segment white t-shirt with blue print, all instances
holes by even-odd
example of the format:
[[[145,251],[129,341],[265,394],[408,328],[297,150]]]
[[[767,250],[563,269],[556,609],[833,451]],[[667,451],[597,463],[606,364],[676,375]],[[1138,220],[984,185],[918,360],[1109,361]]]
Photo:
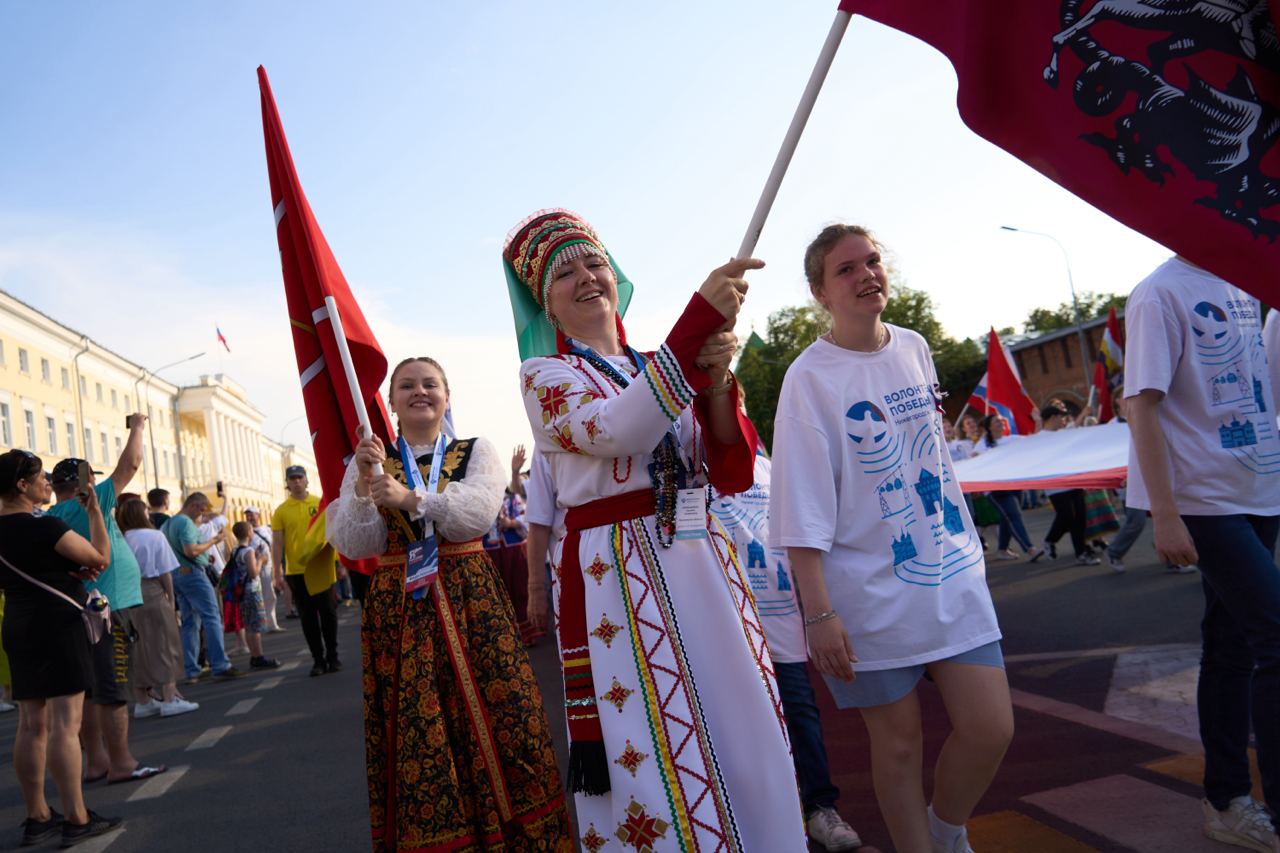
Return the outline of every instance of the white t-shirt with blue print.
[[[787,370],[775,419],[770,543],[776,547],[808,547],[823,551],[824,578],[833,604],[849,634],[859,661],[853,669],[866,671],[896,668],[944,659],[1001,639],[986,580],[982,545],[967,510],[943,435],[935,370],[927,344],[916,332],[889,325],[890,341],[874,354],[849,351],[820,339],[805,350]]]
[[[1218,277],[1175,257],[1164,263],[1134,289],[1126,304],[1125,396],[1130,398],[1149,388],[1166,394],[1158,410],[1169,453],[1173,493],[1181,515],[1280,514],[1280,439],[1277,435],[1273,382],[1264,345],[1259,301]],[[1151,502],[1131,442],[1127,506],[1150,510]]]

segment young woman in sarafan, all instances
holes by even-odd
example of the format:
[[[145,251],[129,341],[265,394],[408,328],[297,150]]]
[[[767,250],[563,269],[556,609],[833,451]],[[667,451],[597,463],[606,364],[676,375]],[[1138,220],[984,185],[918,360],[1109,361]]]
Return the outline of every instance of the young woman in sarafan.
[[[336,548],[349,558],[380,557],[362,609],[362,649],[369,798],[374,851],[455,851],[506,850],[533,853],[572,852],[571,830],[545,712],[509,599],[480,539],[497,515],[507,476],[493,445],[484,438],[450,439],[442,433],[450,393],[444,371],[432,358],[403,360],[392,372],[389,400],[401,430],[398,445],[388,448],[376,437],[363,438],[347,470],[340,496],[328,510],[327,536]],[[439,556],[434,575],[429,566],[430,544]]]

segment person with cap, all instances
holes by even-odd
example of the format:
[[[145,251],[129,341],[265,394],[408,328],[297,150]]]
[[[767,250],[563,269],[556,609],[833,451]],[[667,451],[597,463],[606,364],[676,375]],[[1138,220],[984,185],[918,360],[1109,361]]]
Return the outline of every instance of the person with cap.
[[[65,845],[108,831],[121,823],[120,818],[103,818],[85,807],[82,789],[80,731],[86,691],[94,682],[91,646],[80,613],[88,598],[83,581],[97,577],[108,564],[111,545],[96,491],[90,489],[79,498],[88,525],[85,538],[58,517],[36,516],[33,510],[48,499],[51,487],[43,474],[43,461],[30,451],[15,449],[0,455],[0,587],[6,591],[6,615],[3,627],[3,645],[11,661],[14,700],[21,706],[13,747],[13,764],[25,803],[27,816],[22,825],[21,846],[38,844],[61,834]],[[44,796],[46,766],[58,790],[65,816],[53,810]]]
[[[105,571],[86,586],[108,598],[112,627],[94,647],[95,682],[90,697],[92,704],[84,714],[82,735],[87,756],[86,781],[104,778],[113,783],[143,780],[166,770],[165,765],[145,766],[131,753],[128,740],[130,688],[130,673],[135,637],[134,610],[143,604],[140,566],[114,518],[118,497],[137,473],[143,459],[143,432],[147,416],[135,412],[125,418],[130,432],[120,457],[110,476],[99,484],[96,479],[102,472],[92,471],[89,480],[103,513],[111,546],[110,561]],[[53,467],[51,483],[58,502],[47,513],[61,519],[84,538],[89,535],[90,521],[83,504],[77,498],[78,473],[83,460],[68,457]]]
[[[572,833],[544,706],[500,575],[479,540],[499,510],[506,473],[493,445],[484,438],[459,439],[447,434],[448,382],[439,363],[422,356],[403,360],[392,372],[388,399],[401,433],[392,449],[375,436],[362,439],[346,472],[339,496],[328,508],[328,539],[349,558],[379,557],[362,609],[366,741],[371,825],[374,851],[504,849],[556,853],[573,851]]]
[[[266,627],[267,633],[278,633],[285,630],[279,626],[276,610],[277,596],[277,585],[272,558],[272,533],[269,525],[263,524],[260,510],[252,505],[244,509],[245,521],[251,526],[250,545],[254,551],[259,567]],[[284,582],[282,577],[278,580],[279,588],[283,588]]]
[[[161,530],[177,558],[179,565],[172,575],[173,585],[181,617],[181,637],[184,669],[188,686],[197,683],[204,674],[199,662],[200,634],[203,627],[207,657],[213,677],[220,679],[233,679],[243,674],[231,665],[224,646],[221,612],[216,591],[208,579],[208,552],[218,545],[219,539],[204,539],[197,525],[213,509],[205,493],[197,491],[188,495],[180,511],[169,519]]]
[[[275,510],[272,516],[272,564],[285,567],[285,580],[291,590],[293,602],[298,611],[304,636],[313,659],[312,676],[338,672],[342,667],[338,654],[337,619],[332,590],[336,582],[336,553],[324,541],[324,520],[313,521],[319,512],[319,497],[309,493],[307,472],[302,466],[294,465],[285,469],[288,496]]]
[[[711,272],[655,353],[643,354],[629,345],[621,318],[634,290],[592,227],[572,211],[541,210],[515,227],[504,245],[503,260],[521,354],[520,385],[536,449],[546,456],[559,505],[566,509],[560,568],[559,636],[570,744],[569,776],[582,848],[597,850],[611,837],[642,849],[805,850],[804,824],[773,669],[748,582],[719,526],[709,521],[707,483],[728,494],[752,486],[754,445],[739,414],[737,382],[728,368],[737,342],[731,330],[748,287],[742,276],[763,262],[737,258]]]

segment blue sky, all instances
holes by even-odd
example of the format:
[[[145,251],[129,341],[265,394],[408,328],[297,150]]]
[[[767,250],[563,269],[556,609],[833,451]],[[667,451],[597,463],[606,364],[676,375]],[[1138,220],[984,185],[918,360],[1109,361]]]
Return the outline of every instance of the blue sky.
[[[450,372],[461,431],[488,435],[503,447],[528,438],[516,384],[517,358],[498,255],[507,229],[538,207],[569,206],[591,220],[638,288],[627,327],[634,342],[654,346],[707,272],[734,253],[835,10],[835,3],[341,3],[331,2],[69,2],[1,5],[0,98],[0,287],[152,368],[205,348],[210,355],[164,375],[175,382],[223,370],[247,388],[274,437],[302,441],[301,402],[287,327],[265,166],[255,67],[266,66],[304,189],[344,271],[390,358],[434,354]],[[1126,292],[1169,252],[1104,216],[965,129],[955,110],[955,75],[943,56],[911,38],[855,17],[756,252],[770,264],[755,277],[738,334],[763,329],[769,312],[806,298],[799,258],[819,227],[837,219],[870,225],[886,241],[909,285],[931,293],[947,330],[960,337],[1020,323],[1030,309],[1068,299],[1062,256],[1049,240],[999,231],[1002,223],[1053,233],[1068,247],[1077,289]],[[214,322],[231,342],[232,354],[215,352]]]

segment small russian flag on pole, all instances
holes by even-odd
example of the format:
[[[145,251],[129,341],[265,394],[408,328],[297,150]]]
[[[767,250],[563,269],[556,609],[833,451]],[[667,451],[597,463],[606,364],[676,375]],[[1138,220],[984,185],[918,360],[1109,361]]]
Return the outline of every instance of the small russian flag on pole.
[[[219,327],[215,325],[216,332],[218,341],[223,345],[227,352],[231,352],[229,346],[224,336]]]

